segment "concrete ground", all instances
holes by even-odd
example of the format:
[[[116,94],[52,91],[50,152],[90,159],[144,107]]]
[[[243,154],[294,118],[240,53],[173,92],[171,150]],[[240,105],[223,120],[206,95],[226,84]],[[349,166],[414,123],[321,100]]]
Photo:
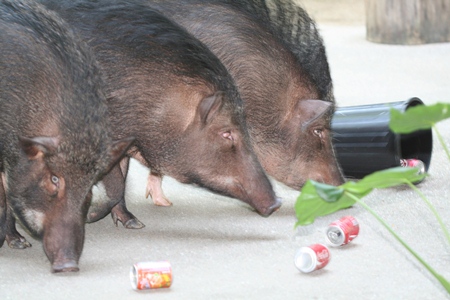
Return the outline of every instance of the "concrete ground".
[[[275,182],[276,193],[284,199],[284,206],[269,218],[261,217],[236,200],[223,197],[193,187],[180,184],[170,178],[165,178],[163,188],[174,205],[169,208],[156,207],[144,198],[147,170],[133,162],[127,188],[128,207],[147,226],[140,230],[127,230],[120,226],[116,228],[109,217],[86,227],[86,240],[80,264],[81,272],[68,274],[50,274],[50,265],[42,249],[42,243],[25,235],[34,247],[24,250],[15,250],[5,247],[0,249],[0,299],[148,299],[290,299],[450,299],[448,295],[435,278],[413,257],[367,212],[358,206],[321,218],[311,226],[294,230],[295,219],[294,204],[299,193]],[[326,45],[338,105],[344,106],[399,101],[415,96],[420,98],[427,104],[438,102],[450,102],[450,44],[433,44],[418,46],[394,46],[375,44],[366,41],[362,1],[312,1],[304,1],[305,5],[317,19]],[[419,196],[406,187],[373,191],[365,200],[414,250],[438,272],[450,281],[450,246],[430,211]],[[324,243],[324,231],[328,223],[344,215],[352,215],[358,219],[361,227],[359,237],[343,248],[331,248],[331,262],[324,269],[308,274],[300,273],[294,266],[294,254],[300,247],[314,243]],[[435,206],[448,228],[450,228],[450,165],[441,146],[435,138],[430,177],[418,186]],[[134,262],[167,260],[172,264],[174,280],[171,288],[142,292],[132,291],[129,279],[129,270]],[[445,121],[437,127],[450,147],[450,121]]]

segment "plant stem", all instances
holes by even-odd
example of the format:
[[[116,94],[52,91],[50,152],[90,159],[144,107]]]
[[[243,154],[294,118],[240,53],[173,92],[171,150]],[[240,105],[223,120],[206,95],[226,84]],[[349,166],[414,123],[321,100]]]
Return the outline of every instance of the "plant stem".
[[[433,275],[441,284],[450,295],[450,282],[448,281],[425,262],[414,250],[410,248],[408,244],[401,239],[393,230],[381,217],[362,201],[357,197],[350,193],[346,192],[348,196],[354,200],[358,203],[376,218],[398,241]]]
[[[449,243],[450,245],[450,235],[447,229],[440,216],[433,205],[429,201],[421,191],[415,186],[411,182],[407,181],[406,182],[410,187],[412,189],[419,194],[419,195],[427,205],[433,213],[434,214],[442,229],[445,235],[447,240]]]
[[[449,161],[450,161],[450,152],[448,148],[447,148],[444,140],[437,128],[436,125],[433,125],[432,127],[434,130],[446,154]]]

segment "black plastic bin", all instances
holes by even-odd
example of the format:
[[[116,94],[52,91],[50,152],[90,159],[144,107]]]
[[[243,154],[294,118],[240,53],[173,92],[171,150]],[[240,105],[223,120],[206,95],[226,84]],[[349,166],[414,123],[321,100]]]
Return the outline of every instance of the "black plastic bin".
[[[400,166],[400,159],[420,159],[425,165],[426,172],[430,165],[432,150],[432,129],[418,131],[408,134],[395,134],[389,129],[390,113],[390,108],[394,108],[403,112],[409,108],[418,105],[423,105],[423,102],[418,98],[412,98],[406,101],[378,104],[346,107],[338,108],[335,113],[332,120],[333,141],[337,157],[346,178],[357,178],[358,179],[376,171],[383,170],[388,168]]]

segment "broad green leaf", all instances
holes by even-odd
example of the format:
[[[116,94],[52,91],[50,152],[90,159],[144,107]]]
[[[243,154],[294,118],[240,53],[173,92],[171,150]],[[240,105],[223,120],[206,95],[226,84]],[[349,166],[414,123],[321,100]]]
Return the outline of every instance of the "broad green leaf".
[[[295,206],[295,209],[298,221],[295,226],[312,224],[316,217],[330,214],[344,208],[352,206],[355,202],[353,199],[346,197],[341,187],[336,187],[315,182],[309,180],[303,188],[300,195],[297,199]],[[338,201],[328,202],[333,199],[338,199]],[[325,197],[327,201],[322,198],[319,193]],[[337,198],[340,193],[341,197]]]
[[[423,179],[427,175],[425,174],[418,175],[418,168],[394,167],[396,168],[385,169],[387,170],[378,171],[366,176],[358,182],[348,182],[341,186],[345,189],[345,190],[355,194],[361,194],[365,193],[370,190],[377,188],[386,188],[404,184],[409,181],[410,182],[417,182]]]
[[[342,188],[314,181],[311,181],[311,182],[315,188],[316,192],[320,198],[321,197],[324,200],[328,202],[335,202],[339,200],[342,196],[344,192],[344,189]]]
[[[418,169],[412,168],[397,167],[373,173],[365,177],[358,182],[349,181],[338,187],[316,182],[312,180],[307,181],[298,198],[295,205],[295,209],[298,221],[295,226],[312,224],[316,217],[327,215],[335,212],[341,209],[351,207],[356,201],[348,195],[358,198],[359,200],[371,192],[374,188],[384,188],[391,187],[403,184],[407,182],[414,182],[423,179],[425,175],[418,175]]]
[[[408,109],[403,113],[395,109],[391,109],[390,124],[390,128],[393,132],[400,133],[410,133],[419,130],[425,129],[429,129],[433,126],[438,122],[448,118],[450,118],[450,103],[436,103],[436,104],[427,106],[423,105],[419,105]]]

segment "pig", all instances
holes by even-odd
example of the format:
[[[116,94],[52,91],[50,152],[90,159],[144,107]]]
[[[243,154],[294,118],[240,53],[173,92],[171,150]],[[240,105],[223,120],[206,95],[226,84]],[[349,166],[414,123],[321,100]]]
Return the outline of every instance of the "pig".
[[[336,158],[331,138],[330,124],[335,108],[332,84],[324,45],[314,22],[302,8],[289,1],[270,0],[136,0],[159,11],[182,26],[211,49],[223,63],[235,81],[244,103],[244,109],[252,145],[266,173],[278,181],[299,191],[307,179],[311,179],[328,184],[339,185],[343,183],[344,179]]]
[[[123,160],[103,180],[108,200],[93,205],[88,214],[88,221],[93,222],[103,217],[112,209],[112,216],[117,226],[118,220],[127,228],[140,228],[144,225],[126,209],[124,191],[129,158],[134,158],[150,169],[149,184],[152,198],[154,202],[169,205],[160,187],[162,177],[168,175],[182,183],[193,184],[223,195],[239,199],[253,207],[261,216],[268,216],[280,207],[281,203],[275,195],[270,182],[252,149],[244,116],[242,101],[233,80],[219,59],[204,45],[179,26],[147,6],[128,1],[70,1],[42,0],[47,7],[56,11],[85,39],[94,50],[100,66],[106,77],[108,103],[114,135],[118,138],[130,135],[136,137],[136,141]]]
[[[22,0],[0,0],[0,212],[0,247],[6,242],[12,248],[22,249],[32,246],[16,229],[16,220],[20,222],[32,236],[42,240],[44,250],[50,262],[52,272],[79,271],[78,263],[83,247],[86,216],[90,204],[92,187],[122,156],[133,141],[132,137],[114,141],[109,131],[109,120],[101,76],[93,54],[56,14],[33,2]]]

